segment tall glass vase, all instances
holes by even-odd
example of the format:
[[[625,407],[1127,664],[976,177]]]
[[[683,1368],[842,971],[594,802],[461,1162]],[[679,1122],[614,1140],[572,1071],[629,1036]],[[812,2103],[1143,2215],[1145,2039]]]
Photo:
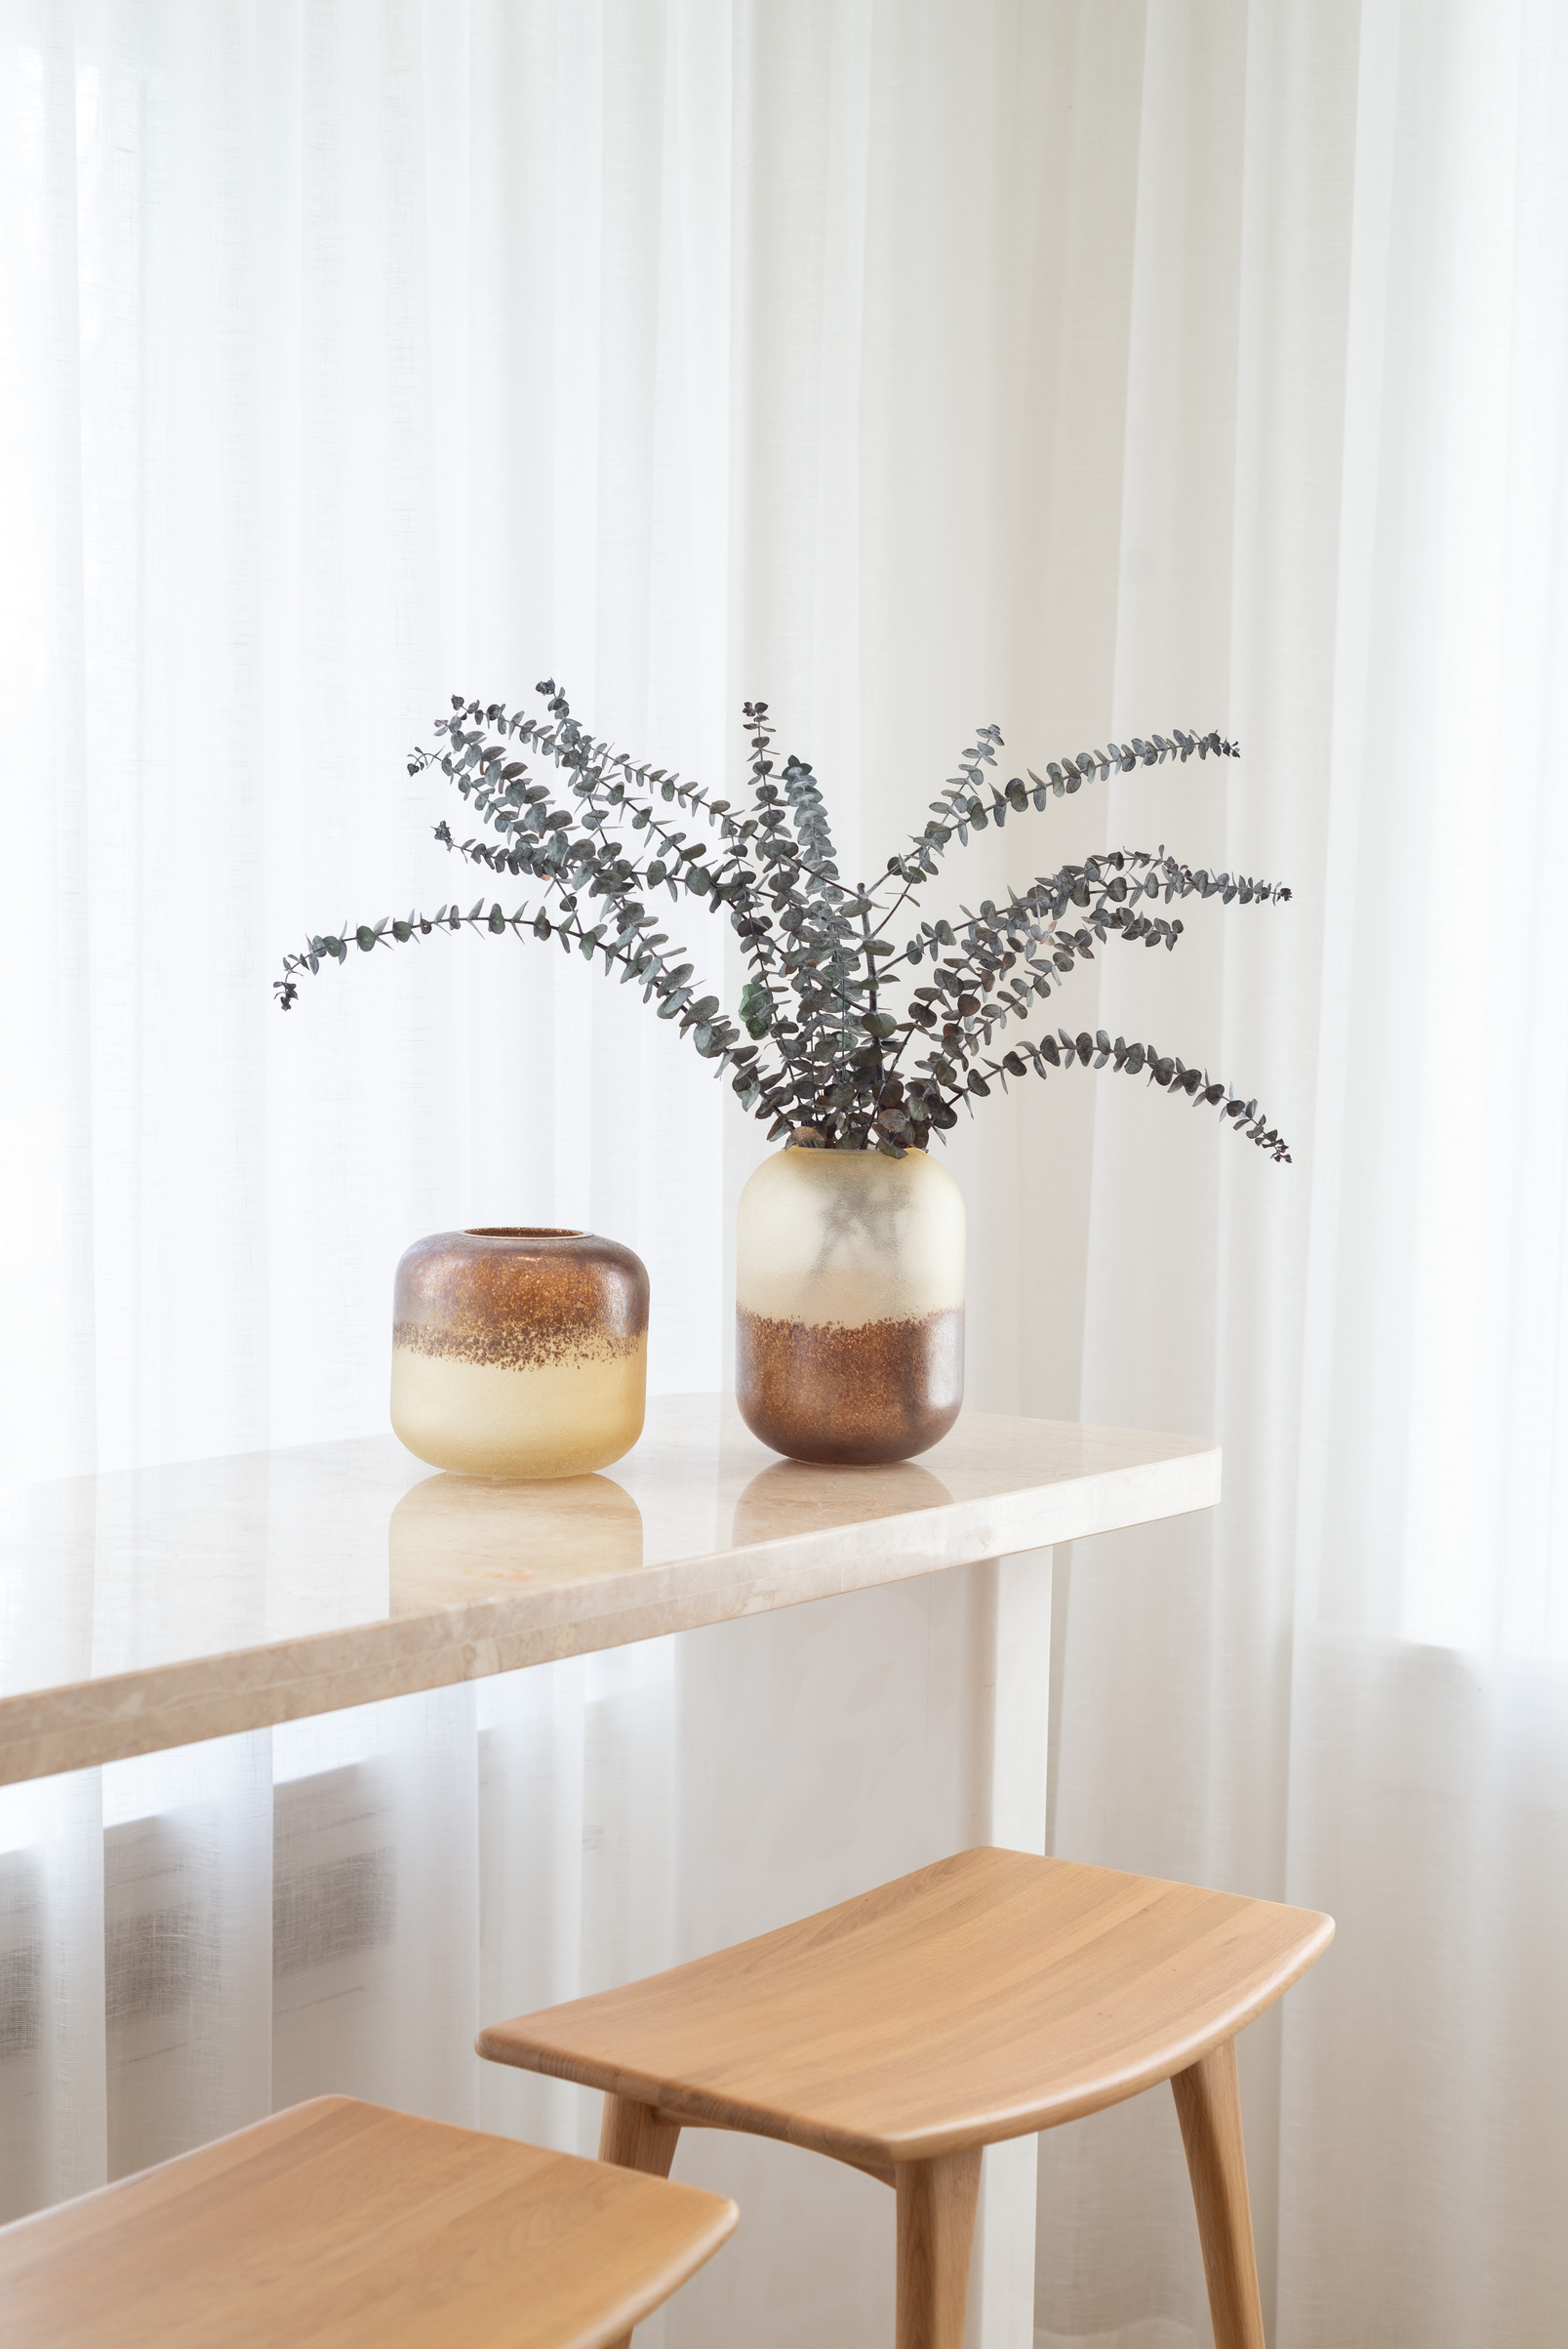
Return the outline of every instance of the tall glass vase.
[[[965,1220],[962,1196],[953,1179],[922,1151],[896,1159],[880,1154],[788,1147],[764,1162],[748,1180],[738,1206],[736,1398],[747,1426],[768,1445],[793,1458],[822,1463],[864,1464],[905,1459],[937,1443],[957,1418],[963,1395]]]

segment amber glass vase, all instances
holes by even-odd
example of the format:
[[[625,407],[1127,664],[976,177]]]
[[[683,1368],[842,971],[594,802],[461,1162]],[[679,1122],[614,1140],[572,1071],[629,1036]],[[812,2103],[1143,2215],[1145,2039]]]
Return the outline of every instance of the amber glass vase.
[[[903,1460],[929,1448],[953,1425],[963,1392],[965,1218],[961,1194],[950,1176],[922,1151],[896,1159],[880,1154],[788,1147],[764,1162],[744,1186],[738,1210],[736,1398],[747,1426],[768,1445],[797,1460],[858,1464]]]
[[[644,1421],[649,1284],[641,1260],[621,1244],[579,1232],[525,1228],[488,1228],[442,1234],[416,1242],[398,1264],[395,1287],[391,1406],[392,1429],[411,1451],[438,1468],[508,1479],[581,1476],[616,1461],[638,1440]]]

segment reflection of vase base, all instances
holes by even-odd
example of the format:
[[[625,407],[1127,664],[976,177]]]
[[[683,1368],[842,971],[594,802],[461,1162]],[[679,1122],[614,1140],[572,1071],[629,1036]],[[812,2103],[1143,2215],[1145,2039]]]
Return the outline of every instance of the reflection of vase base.
[[[646,1340],[640,1335],[631,1351],[591,1355],[560,1366],[514,1367],[466,1360],[396,1344],[392,1357],[391,1419],[395,1434],[417,1456],[440,1468],[482,1477],[534,1479],[578,1476],[606,1467],[629,1450],[641,1435],[644,1413]]]
[[[773,1462],[753,1476],[737,1499],[731,1542],[738,1548],[950,1506],[953,1494],[933,1473],[911,1462],[831,1465],[831,1474],[818,1475],[818,1464],[784,1458]],[[860,1473],[845,1473],[853,1465]]]
[[[738,1314],[737,1398],[743,1419],[763,1442],[794,1459],[829,1464],[869,1464],[903,1460],[930,1448],[952,1427],[961,1406],[963,1388],[963,1309],[850,1326],[778,1319],[742,1310]]]
[[[471,1603],[477,1595],[492,1600],[509,1585],[524,1588],[539,1574],[561,1580],[634,1573],[645,1562],[641,1513],[632,1495],[611,1478],[595,1475],[527,1481],[449,1475],[429,1477],[410,1489],[393,1509],[388,1527],[391,1611],[394,1617]]]

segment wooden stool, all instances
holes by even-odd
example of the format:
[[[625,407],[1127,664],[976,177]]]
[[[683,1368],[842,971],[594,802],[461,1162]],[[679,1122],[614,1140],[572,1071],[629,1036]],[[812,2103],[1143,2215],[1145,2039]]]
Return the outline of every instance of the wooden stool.
[[[336,2096],[302,2104],[198,2151],[0,2230],[0,2338],[11,2349],[601,2349],[664,2301],[728,2238],[738,2218],[734,2204],[707,2192],[610,2172],[599,2164]]]
[[[1070,2121],[1171,2079],[1191,2174],[1218,2349],[1265,2349],[1238,2105],[1234,2036],[1299,1976],[1333,1937],[1331,1919],[1281,1905],[996,1848],[965,1851],[812,1918],[656,1977],[484,2030],[480,2054],[605,2091],[600,2160],[666,2176],[681,2126],[722,2127],[782,2139],[836,2158],[893,2184],[898,2196],[897,2349],[956,2349],[961,2341],[982,2147]]]

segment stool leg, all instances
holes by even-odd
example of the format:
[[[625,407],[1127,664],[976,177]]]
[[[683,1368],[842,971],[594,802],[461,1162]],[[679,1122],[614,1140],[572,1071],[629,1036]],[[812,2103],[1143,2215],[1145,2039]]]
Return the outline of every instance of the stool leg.
[[[680,2133],[680,2125],[664,2118],[649,2105],[612,2094],[605,2094],[598,2161],[667,2178]]]
[[[981,2173],[981,2150],[977,2148],[924,2162],[898,2166],[895,2172],[897,2203],[897,2349],[962,2349],[972,2242]]]
[[[679,2125],[663,2118],[654,2108],[627,2098],[606,2093],[598,2153],[599,2162],[629,2168],[667,2178],[680,2133]],[[632,2335],[629,2331],[608,2344],[608,2349],[630,2349]]]
[[[1216,2349],[1266,2349],[1246,2172],[1234,2040],[1224,2042],[1171,2082],[1185,2143],[1204,2259]]]

